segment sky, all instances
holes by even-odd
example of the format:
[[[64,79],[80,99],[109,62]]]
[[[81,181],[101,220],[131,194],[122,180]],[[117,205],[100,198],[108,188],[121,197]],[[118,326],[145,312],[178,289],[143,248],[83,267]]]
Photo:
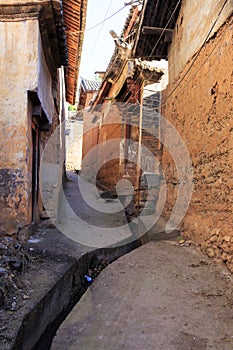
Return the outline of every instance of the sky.
[[[125,2],[126,4],[130,0],[88,0],[87,17],[82,54],[79,77],[92,80],[95,80],[95,71],[105,71],[113,53],[115,46],[113,38],[110,36],[109,31],[114,30],[119,36],[121,33],[131,6],[127,6],[108,20],[92,29],[92,27],[105,19],[124,7]]]

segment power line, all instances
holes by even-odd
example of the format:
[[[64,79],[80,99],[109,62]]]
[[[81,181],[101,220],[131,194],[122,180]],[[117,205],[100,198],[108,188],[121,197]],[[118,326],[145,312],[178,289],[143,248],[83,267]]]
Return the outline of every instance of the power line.
[[[166,100],[160,107],[164,106],[169,97],[170,97],[182,82],[188,74],[199,56],[203,48],[208,40],[210,35],[218,20],[221,14],[224,9],[225,5],[227,4],[228,0],[225,0],[225,1],[220,10],[218,14],[216,19],[209,30],[203,43],[198,51],[195,56],[192,63],[184,75],[178,83],[171,91],[166,98]],[[155,44],[151,53],[147,58],[147,60],[151,57],[154,51],[158,44],[161,39],[163,33],[162,32],[159,38]],[[174,10],[169,19],[164,29],[165,30],[169,24],[173,15],[177,8],[177,6],[176,6],[175,10]],[[139,92],[141,88],[141,86],[140,86],[137,92]],[[189,83],[192,79],[190,79],[185,86]],[[212,50],[210,54],[211,55],[214,50]],[[179,0],[178,4],[176,5],[179,5],[180,1],[181,0]],[[152,77],[153,73],[151,73],[151,75]],[[172,64],[175,65],[175,64],[176,63]],[[196,74],[198,72],[197,70]]]
[[[175,7],[175,8],[172,13],[170,12],[171,13],[169,18],[159,37],[154,46],[151,52],[147,57],[145,60],[149,60],[152,56],[162,37],[164,33],[164,32],[167,28],[178,7],[180,4],[181,0],[179,0]],[[141,89],[141,84],[140,86],[136,93],[138,93]],[[153,74],[152,72],[150,76],[154,75]]]
[[[177,9],[180,4],[181,0],[179,0],[178,3],[177,3],[175,8],[171,14],[170,17],[162,31],[159,38],[155,44],[150,54],[147,59],[147,60],[152,57],[153,54],[161,39],[170,22],[172,19],[172,18],[174,15]]]
[[[91,27],[85,30],[87,30],[87,31],[91,30],[95,28],[103,23],[117,14],[124,9],[125,9],[125,7],[129,4],[125,4],[124,6],[114,13],[100,22]]]
[[[164,105],[168,99],[174,92],[182,82],[188,74],[199,56],[203,48],[208,40],[210,35],[218,20],[228,0],[225,0],[224,4],[223,5],[218,14],[216,19],[212,25],[203,43],[198,51],[195,56],[191,64],[188,69],[178,83],[171,91],[168,95],[165,102],[164,101]],[[197,73],[200,69],[200,68],[199,68],[191,79],[186,83],[185,88]],[[218,42],[217,43],[214,48],[210,53],[208,57],[209,58],[212,53],[217,46]],[[207,61],[205,59],[205,61],[203,64]]]
[[[106,11],[104,19],[101,24],[102,24],[97,35],[95,42],[88,57],[87,62],[88,63],[96,46],[100,36],[102,30],[104,26],[104,24],[106,20],[106,18],[113,2],[113,0],[110,0],[109,5]]]
[[[203,48],[208,40],[210,35],[220,16],[228,0],[225,0],[225,1],[218,14],[216,19],[210,29],[203,43],[198,51],[195,56],[192,63],[189,68],[179,82],[172,90],[167,97],[166,100],[160,107],[164,105],[168,99],[174,92],[182,82],[190,71],[200,54]],[[166,25],[164,29],[165,30],[168,26],[181,0],[179,0]],[[159,38],[155,44],[151,53],[147,58],[147,60],[151,57],[154,51],[162,37],[163,33],[162,33]],[[218,43],[217,43],[213,50],[211,52],[208,57],[209,58],[211,54],[212,54]],[[141,89],[141,86],[140,86],[137,91],[138,93]],[[193,79],[191,78],[187,83],[185,86]],[[194,76],[196,75],[199,70],[197,70]],[[154,73],[151,73],[151,77],[153,74]],[[203,65],[205,63],[204,61]],[[175,64],[174,62],[173,66]]]
[[[109,70],[114,64],[117,60],[117,55],[114,59],[114,55],[117,50],[116,51],[116,47],[115,49],[108,65],[107,70]],[[136,21],[133,25],[132,29],[130,30],[134,33],[132,33],[123,39],[125,40],[125,41],[131,37],[131,36],[135,34],[134,30],[135,30],[136,25]],[[135,1],[130,1],[129,3],[125,3],[125,7],[127,5],[132,5],[134,3],[140,3],[141,1],[142,0],[137,0]],[[124,37],[124,31],[122,34],[122,37]]]

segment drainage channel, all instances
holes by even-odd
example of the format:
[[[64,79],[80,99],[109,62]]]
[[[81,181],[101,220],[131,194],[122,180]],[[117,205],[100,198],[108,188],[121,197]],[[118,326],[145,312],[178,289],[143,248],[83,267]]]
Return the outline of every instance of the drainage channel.
[[[69,303],[64,308],[58,316],[48,325],[43,333],[40,337],[36,344],[33,346],[32,350],[48,350],[51,348],[52,342],[57,330],[61,324],[65,319],[71,311],[72,309],[77,303],[88,288],[89,284],[85,278],[86,275],[78,276],[78,282],[77,280],[77,276],[74,272],[78,269],[75,265],[71,272],[71,275],[69,279],[73,281],[71,290]],[[85,271],[93,271],[98,270],[98,274],[106,266],[102,265],[96,255],[93,255],[89,264],[89,268],[83,266]],[[97,272],[95,276],[97,278]]]
[[[106,266],[125,254],[137,248],[143,244],[143,240],[139,238],[125,245],[112,248],[103,248],[88,252],[75,261],[62,277],[58,280],[51,290],[36,304],[24,318],[13,346],[11,350],[50,350],[52,342],[57,330],[61,324],[86,291],[90,284],[85,277],[89,272],[94,279]]]

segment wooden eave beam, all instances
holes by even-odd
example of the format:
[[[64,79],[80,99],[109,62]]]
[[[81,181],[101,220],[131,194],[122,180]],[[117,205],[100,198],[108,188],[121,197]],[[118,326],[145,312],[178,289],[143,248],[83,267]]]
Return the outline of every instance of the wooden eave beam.
[[[173,29],[164,28],[152,27],[143,26],[142,30],[142,34],[149,35],[162,35],[160,34],[167,35],[172,35],[173,33]]]
[[[98,94],[93,104],[93,108],[97,106],[99,104],[101,104],[108,93],[109,90],[111,85],[106,79],[103,83],[103,84],[101,88],[98,92]]]
[[[167,43],[171,43],[172,41],[173,29],[153,27],[148,27],[144,26],[142,29],[142,34],[147,35],[152,35],[161,36],[161,34],[164,38],[164,42]]]

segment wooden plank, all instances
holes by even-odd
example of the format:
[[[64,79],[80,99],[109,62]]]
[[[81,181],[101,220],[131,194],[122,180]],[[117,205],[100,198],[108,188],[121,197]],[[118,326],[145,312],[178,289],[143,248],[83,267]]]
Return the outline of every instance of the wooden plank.
[[[173,32],[173,29],[164,28],[152,27],[143,26],[142,30],[142,34],[149,35],[160,35],[162,34],[168,36],[172,36]]]

